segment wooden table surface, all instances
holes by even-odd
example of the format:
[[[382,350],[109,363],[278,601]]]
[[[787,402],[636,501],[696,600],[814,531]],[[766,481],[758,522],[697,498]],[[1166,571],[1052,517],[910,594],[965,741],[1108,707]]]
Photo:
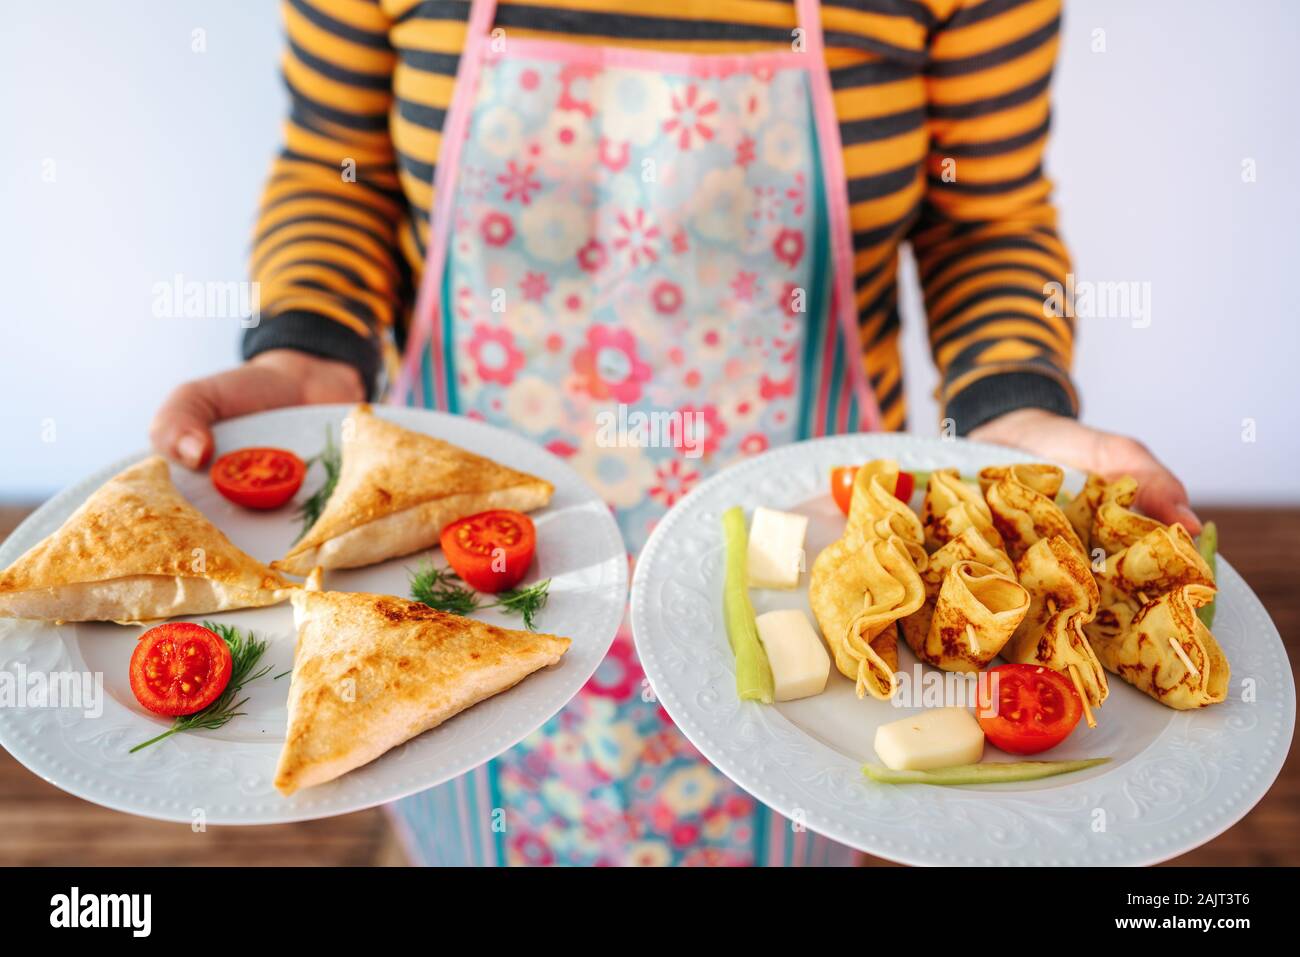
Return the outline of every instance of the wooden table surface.
[[[162,823],[111,811],[73,797],[42,781],[0,750],[0,865],[400,865],[406,861],[385,814],[379,808],[314,822],[251,828],[217,827],[195,834],[188,825]],[[1224,552],[1268,608],[1286,644],[1294,675],[1300,650],[1300,508],[1203,508],[1202,517],[1217,520]],[[1300,864],[1300,767],[1293,749],[1277,781],[1260,803],[1238,824],[1204,846],[1169,863],[1187,865],[1248,866]],[[0,506],[0,540],[7,536],[31,509]],[[869,859],[868,864],[888,865],[885,860]]]

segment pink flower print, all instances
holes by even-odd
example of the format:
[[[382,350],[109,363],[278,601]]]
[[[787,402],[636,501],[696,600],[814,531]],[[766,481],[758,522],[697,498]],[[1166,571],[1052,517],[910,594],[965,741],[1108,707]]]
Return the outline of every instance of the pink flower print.
[[[562,439],[556,439],[546,444],[545,448],[553,454],[561,458],[569,458],[576,454],[579,447],[575,444]]]
[[[768,448],[769,442],[767,436],[762,433],[756,432],[748,435],[740,441],[740,451],[746,455],[754,455],[763,452]]]
[[[709,404],[698,406],[692,403],[679,408],[680,417],[674,417],[670,420],[669,431],[673,446],[683,453],[700,450],[707,456],[717,451],[723,438],[727,433],[727,428],[720,418],[716,406]]]
[[[684,93],[675,92],[670,99],[674,115],[664,122],[664,133],[676,134],[678,147],[685,152],[694,146],[713,139],[715,134],[716,114],[718,110],[718,102],[702,99],[699,87],[693,83],[688,85]]]
[[[514,236],[514,228],[511,220],[506,214],[494,211],[485,215],[480,225],[480,231],[483,239],[488,245],[496,247],[506,246]]]
[[[631,266],[636,267],[644,262],[655,262],[658,258],[658,240],[660,236],[660,229],[647,215],[644,209],[638,208],[632,213],[620,212],[617,216],[617,235],[613,243],[614,248],[626,256]]]
[[[628,164],[630,160],[630,143],[624,142],[615,144],[606,137],[601,137],[599,141],[599,156],[601,164],[612,172],[617,173],[623,170]]]
[[[619,701],[629,700],[639,690],[643,674],[636,660],[630,635],[620,630],[604,659],[584,688],[584,692]]]
[[[532,198],[531,193],[541,189],[541,184],[533,175],[535,168],[531,163],[522,168],[512,159],[507,166],[507,171],[497,177],[497,182],[504,186],[504,199],[508,202],[517,198],[525,206],[530,204]]]
[[[550,284],[546,274],[531,271],[526,273],[524,277],[520,282],[520,288],[525,300],[539,303],[550,289]]]
[[[786,191],[785,196],[791,200],[794,215],[800,215],[804,212],[806,200],[806,183],[804,173],[800,172],[795,174],[795,185]]]
[[[700,477],[700,473],[684,464],[681,459],[672,459],[660,465],[656,472],[655,484],[649,488],[649,494],[667,507],[671,507],[681,498],[690,491]]]
[[[555,861],[554,855],[545,842],[537,835],[527,832],[518,832],[511,839],[513,855],[527,866],[552,866]]]
[[[776,257],[791,268],[795,268],[802,258],[805,246],[803,233],[798,230],[786,227],[780,230],[774,239],[772,249]]]
[[[685,254],[689,249],[689,240],[687,232],[684,228],[679,227],[673,234],[671,242],[671,246],[673,253],[680,255]]]
[[[744,135],[736,147],[735,160],[736,164],[743,168],[746,167],[756,159],[756,145],[754,140],[748,135]]]
[[[747,302],[753,302],[756,291],[758,278],[756,273],[739,271],[731,283],[731,288],[737,300]]]
[[[776,186],[756,186],[754,192],[753,217],[758,220],[776,221],[783,201]]]
[[[760,377],[760,396],[766,400],[792,396],[794,391],[794,377],[793,373],[785,381],[775,381],[765,374]]]
[[[521,74],[519,80],[521,88],[528,91],[536,90],[540,82],[540,77],[536,70],[530,69],[526,69]]]
[[[475,325],[468,350],[480,379],[486,382],[493,382],[507,386],[514,380],[515,374],[524,366],[524,356],[514,345],[513,334],[506,328],[495,328],[481,323]]]
[[[777,297],[777,304],[788,317],[796,318],[806,313],[806,295],[801,286],[792,282],[784,282]]]
[[[587,95],[589,85],[588,81],[598,75],[599,71],[597,67],[579,64],[568,64],[561,70],[560,77],[562,89],[558,104],[560,110],[577,110],[589,119],[593,114],[593,107]]]
[[[681,287],[677,284],[668,280],[660,280],[653,288],[651,292],[651,301],[656,311],[664,315],[673,315],[681,308],[684,299]]]
[[[603,268],[607,260],[607,255],[604,245],[593,237],[578,251],[577,258],[580,268],[589,273],[596,273]]]
[[[634,403],[641,395],[642,385],[650,379],[652,368],[638,357],[635,338],[629,330],[594,324],[587,332],[587,345],[574,353],[572,364],[577,377],[579,390],[597,399],[612,399],[624,403]]]

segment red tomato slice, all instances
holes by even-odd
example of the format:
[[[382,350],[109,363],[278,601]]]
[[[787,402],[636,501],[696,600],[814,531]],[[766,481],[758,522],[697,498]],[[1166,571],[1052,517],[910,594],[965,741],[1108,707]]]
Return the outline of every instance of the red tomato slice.
[[[831,475],[831,491],[835,502],[843,514],[847,515],[850,509],[853,484],[859,466],[841,466],[833,469]]]
[[[293,453],[282,449],[253,447],[230,452],[218,458],[211,468],[211,478],[216,489],[225,497],[236,504],[251,509],[266,510],[279,508],[292,499],[302,485],[306,470],[305,463]]]
[[[841,466],[833,469],[831,476],[831,489],[833,498],[842,513],[847,516],[850,509],[853,485],[859,466]],[[910,501],[915,487],[915,479],[912,473],[900,471],[894,492],[896,497],[906,503]]]
[[[528,516],[512,510],[490,510],[452,522],[441,532],[440,543],[451,566],[462,579],[473,588],[483,593],[497,593],[514,587],[522,581],[533,559],[536,546],[535,528]]]
[[[130,686],[142,707],[160,715],[173,716],[193,714],[208,706],[220,695],[230,681],[233,663],[229,647],[225,641],[207,628],[188,622],[175,622],[154,627],[142,635],[132,655],[130,665]]]
[[[979,684],[977,717],[987,739],[1001,750],[1020,755],[1036,754],[1056,746],[1072,732],[1083,712],[1082,703],[1071,681],[1064,674],[1044,666],[1024,664],[1004,664],[988,670],[986,676],[996,675],[996,692],[991,678],[984,678]],[[996,709],[990,706],[996,693]]]

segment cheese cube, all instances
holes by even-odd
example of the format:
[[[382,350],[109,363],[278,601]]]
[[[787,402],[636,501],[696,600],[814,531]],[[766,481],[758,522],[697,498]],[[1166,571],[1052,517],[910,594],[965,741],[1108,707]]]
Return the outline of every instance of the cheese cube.
[[[982,758],[984,739],[983,731],[970,711],[964,708],[949,707],[930,710],[878,727],[874,743],[875,751],[885,765],[894,770],[929,770],[978,763]]]
[[[803,549],[808,520],[805,516],[759,507],[754,510],[749,536],[747,556],[748,578],[751,587],[793,589],[799,584],[800,574],[804,562]]]
[[[756,618],[758,633],[767,656],[774,680],[774,700],[787,701],[819,694],[825,689],[831,666],[830,658],[807,615],[799,609],[787,609],[764,613]]]

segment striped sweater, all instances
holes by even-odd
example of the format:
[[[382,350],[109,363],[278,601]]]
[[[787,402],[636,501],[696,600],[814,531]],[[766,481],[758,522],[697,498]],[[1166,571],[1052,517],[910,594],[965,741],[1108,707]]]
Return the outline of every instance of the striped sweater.
[[[896,273],[901,242],[911,242],[923,286],[930,344],[941,375],[940,404],[961,433],[1011,408],[1030,405],[1072,415],[1076,400],[1069,377],[1073,324],[1044,310],[1044,283],[1065,281],[1070,262],[1060,239],[1041,162],[1050,118],[1048,90],[1058,42],[1060,0],[843,0],[822,5],[822,22],[848,183],[862,361],[878,396],[885,428],[902,429],[906,415],[900,358]],[[284,143],[265,188],[252,254],[252,277],[261,284],[262,323],[245,335],[244,355],[286,346],[355,364],[372,391],[380,369],[402,341],[425,253],[434,173],[470,4],[461,0],[282,0],[288,40],[282,71],[292,99]],[[793,0],[503,0],[495,22],[515,36],[694,53],[752,52],[788,46],[796,18]]]

